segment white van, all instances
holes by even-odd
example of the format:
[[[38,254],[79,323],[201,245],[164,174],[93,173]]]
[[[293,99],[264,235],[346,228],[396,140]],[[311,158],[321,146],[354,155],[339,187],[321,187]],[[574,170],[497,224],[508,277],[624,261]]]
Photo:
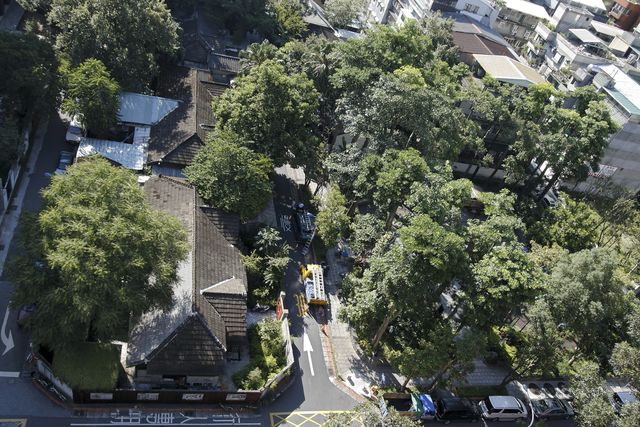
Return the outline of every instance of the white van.
[[[522,401],[512,396],[489,396],[481,401],[479,404],[480,411],[483,418],[487,420],[506,421],[514,421],[528,418],[528,412]]]

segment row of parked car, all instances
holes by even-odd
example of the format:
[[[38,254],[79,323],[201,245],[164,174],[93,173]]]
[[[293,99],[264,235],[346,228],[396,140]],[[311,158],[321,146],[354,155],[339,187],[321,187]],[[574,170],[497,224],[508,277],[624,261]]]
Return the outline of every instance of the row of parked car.
[[[394,407],[403,414],[425,421],[437,420],[447,424],[453,421],[474,421],[482,419],[489,421],[508,421],[527,420],[533,417],[539,420],[562,419],[569,419],[575,416],[576,412],[572,404],[573,398],[565,382],[552,380],[546,381],[513,381],[505,387],[509,395],[495,395],[486,397],[478,401],[454,396],[434,399],[428,394],[411,394],[385,393],[383,397],[384,403]],[[607,386],[610,393],[610,401],[616,414],[620,414],[624,406],[638,401],[634,390],[625,385],[620,385],[613,382]]]

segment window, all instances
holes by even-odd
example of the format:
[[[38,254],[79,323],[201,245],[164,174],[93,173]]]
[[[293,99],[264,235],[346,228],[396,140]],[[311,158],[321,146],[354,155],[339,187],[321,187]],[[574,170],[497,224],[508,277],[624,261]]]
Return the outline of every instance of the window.
[[[464,7],[464,10],[471,13],[476,14],[477,14],[479,10],[479,6],[474,5],[466,3]]]
[[[525,30],[524,35],[523,37],[526,39],[529,39],[532,33],[530,32],[532,31],[526,31]]]

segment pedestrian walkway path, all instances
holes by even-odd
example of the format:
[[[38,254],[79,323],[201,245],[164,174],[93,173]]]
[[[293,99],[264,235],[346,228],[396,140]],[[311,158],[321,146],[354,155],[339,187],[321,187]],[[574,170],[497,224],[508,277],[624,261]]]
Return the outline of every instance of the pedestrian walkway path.
[[[337,379],[341,381],[352,390],[361,395],[369,398],[373,398],[372,386],[383,387],[398,387],[404,382],[404,378],[392,372],[391,367],[380,361],[372,360],[364,355],[357,345],[353,331],[347,323],[338,318],[338,314],[342,306],[339,296],[339,285],[343,276],[350,270],[347,261],[337,258],[335,250],[330,249],[327,253],[327,262],[329,266],[326,281],[326,288],[330,301],[330,311],[327,315],[327,332],[331,346]]]
[[[23,168],[21,173],[22,175],[17,184],[18,188],[15,191],[9,207],[0,223],[0,276],[2,275],[12,239],[16,231],[22,210],[23,204],[29,183],[41,150],[48,125],[48,118],[40,121],[35,131],[35,135],[32,140],[33,142],[27,163]]]

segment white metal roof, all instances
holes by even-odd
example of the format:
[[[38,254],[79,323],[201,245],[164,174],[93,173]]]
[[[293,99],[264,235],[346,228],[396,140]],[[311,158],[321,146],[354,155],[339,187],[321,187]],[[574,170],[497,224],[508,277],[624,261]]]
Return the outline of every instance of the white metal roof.
[[[604,65],[593,65],[592,68],[596,70],[600,70],[607,74],[613,81],[613,88],[605,88],[605,91],[608,93],[626,109],[633,114],[640,114],[640,84],[638,83],[621,69],[612,64],[606,64]]]
[[[623,34],[625,31],[620,28],[614,26],[609,24],[600,22],[592,19],[591,24],[592,28],[597,32],[603,34],[608,35],[612,37]]]
[[[598,44],[605,45],[606,43],[601,39],[597,36],[590,32],[588,29],[569,29],[569,33],[570,32],[581,41],[584,43]]]
[[[178,107],[179,101],[160,97],[128,92],[120,92],[120,108],[118,114],[118,118],[120,122],[141,125],[151,126],[156,124]]]
[[[550,20],[551,18],[546,11],[544,7],[525,0],[507,0],[505,6],[510,9],[515,10],[524,14],[536,17],[541,19]]]
[[[97,154],[121,165],[122,167],[133,170],[142,170],[147,157],[148,143],[148,139],[141,142],[128,143],[116,141],[103,140],[91,138],[81,138],[76,157],[77,159]]]
[[[487,74],[500,81],[517,85],[527,87],[533,84],[543,83],[545,80],[543,76],[529,66],[521,63],[506,56],[498,55],[492,55],[474,54],[474,58]]]

